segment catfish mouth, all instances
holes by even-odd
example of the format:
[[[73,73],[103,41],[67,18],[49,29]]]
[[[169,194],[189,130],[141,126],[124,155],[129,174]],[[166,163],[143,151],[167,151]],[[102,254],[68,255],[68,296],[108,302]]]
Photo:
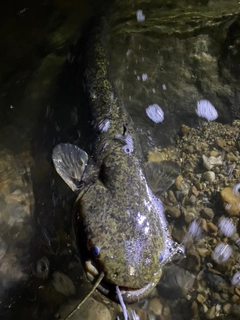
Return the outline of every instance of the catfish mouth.
[[[148,284],[142,288],[131,288],[127,287],[119,286],[118,287],[121,293],[123,299],[125,303],[130,304],[135,303],[146,297],[149,293],[155,286],[153,283]],[[105,281],[103,279],[97,288],[98,290],[99,291],[110,299],[114,301],[119,303],[120,302],[118,296],[116,292],[116,288],[117,286],[109,282]],[[85,262],[85,270],[87,278],[92,284],[94,284],[99,276],[100,272],[97,269],[93,261],[89,260]]]

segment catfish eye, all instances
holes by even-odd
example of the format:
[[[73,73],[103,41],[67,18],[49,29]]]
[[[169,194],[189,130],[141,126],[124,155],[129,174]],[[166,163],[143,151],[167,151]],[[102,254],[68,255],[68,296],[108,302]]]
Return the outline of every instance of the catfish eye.
[[[93,248],[92,246],[90,250],[91,252],[94,257],[98,257],[100,254],[100,248],[97,246],[93,246]]]
[[[159,261],[161,264],[163,260],[163,256],[160,252],[159,257]]]

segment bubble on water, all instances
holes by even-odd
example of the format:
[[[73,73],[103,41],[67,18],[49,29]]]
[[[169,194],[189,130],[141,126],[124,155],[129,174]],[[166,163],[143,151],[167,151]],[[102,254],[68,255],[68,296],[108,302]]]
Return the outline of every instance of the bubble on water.
[[[154,105],[150,105],[147,109],[146,107],[146,113],[147,115],[153,122],[158,123],[162,122],[164,119],[164,113],[163,111],[158,104],[152,104]]]
[[[236,228],[232,221],[230,219],[223,217],[222,217],[219,222],[218,224],[219,228],[223,235],[228,236],[226,237],[230,237],[236,232]]]
[[[214,106],[207,100],[201,100],[197,102],[197,107],[196,112],[200,118],[201,117],[207,119],[208,121],[212,121],[218,118],[218,113]]]
[[[200,220],[193,220],[189,226],[187,234],[186,233],[185,240],[186,240],[190,237],[195,241],[199,241],[202,237],[203,233],[202,229],[200,225]]]
[[[233,194],[236,194],[234,195],[239,196],[240,194],[239,190],[240,192],[240,183],[239,183],[235,185],[232,190]]]
[[[223,243],[219,243],[215,248],[213,254],[213,259],[219,264],[226,262],[230,257],[232,253],[232,247],[231,249],[230,245]]]
[[[145,21],[145,15],[144,15],[142,10],[137,10],[136,15],[137,21],[140,22]]]
[[[240,271],[236,272],[233,276],[231,281],[232,285],[239,287],[240,287]]]
[[[107,119],[102,119],[98,124],[98,129],[102,132],[107,132],[110,126],[110,121]]]

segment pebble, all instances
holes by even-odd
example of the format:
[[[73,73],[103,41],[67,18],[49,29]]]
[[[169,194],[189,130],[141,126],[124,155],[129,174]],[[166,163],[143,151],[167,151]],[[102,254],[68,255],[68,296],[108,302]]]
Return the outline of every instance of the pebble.
[[[225,314],[230,314],[231,313],[232,305],[229,303],[225,303],[223,306],[223,310]]]
[[[235,294],[231,297],[231,301],[234,303],[237,303],[239,300],[239,296]]]
[[[216,177],[214,172],[212,171],[208,171],[203,174],[203,178],[207,181],[211,183],[215,180]]]
[[[155,297],[154,298],[150,300],[149,305],[149,307],[148,307],[150,311],[151,311],[156,315],[161,315],[162,313],[163,307],[159,299],[160,298]]]
[[[176,205],[178,202],[172,190],[169,190],[168,193],[168,198],[171,203]]]
[[[205,314],[207,319],[214,319],[215,318],[216,308],[217,307],[213,306],[205,313],[207,314]]]
[[[177,208],[168,206],[166,209],[167,213],[173,218],[177,218],[181,215],[181,211],[178,209]]]
[[[217,233],[218,229],[218,228],[214,223],[210,222],[208,222],[207,225],[207,230],[209,233],[213,233],[213,234]]]
[[[203,295],[199,293],[197,296],[198,303],[199,301],[202,305],[206,300],[206,299]]]
[[[196,187],[194,185],[191,190],[194,196],[195,195],[197,198],[199,194],[199,193]]]
[[[216,166],[220,166],[224,164],[223,163],[221,156],[217,157],[211,156],[208,158],[207,156],[203,155],[202,157],[203,161],[203,165],[206,169],[210,170],[214,167]]]
[[[180,187],[183,180],[183,177],[182,176],[178,176],[176,180],[175,181],[175,185],[178,190],[180,190]]]
[[[170,307],[169,306],[165,306],[163,309],[163,314],[166,318],[167,317],[170,315]]]
[[[148,315],[146,311],[140,308],[136,308],[138,309],[135,309],[135,311],[138,316],[140,320],[148,320]]]
[[[212,209],[210,208],[204,208],[201,213],[201,216],[205,219],[212,220],[214,217],[214,213]]]
[[[224,203],[224,208],[227,214],[228,214],[231,216],[238,216],[240,213],[240,195],[234,194],[232,189],[231,187],[227,187],[223,189],[222,189],[220,193],[222,200]]]

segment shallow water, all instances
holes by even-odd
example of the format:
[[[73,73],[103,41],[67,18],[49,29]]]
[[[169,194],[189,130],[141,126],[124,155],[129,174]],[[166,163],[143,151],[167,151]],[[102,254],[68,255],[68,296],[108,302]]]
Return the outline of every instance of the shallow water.
[[[83,25],[99,8],[97,2],[91,9],[87,2],[70,1],[46,2],[35,6],[26,1],[23,7],[16,4],[10,7],[5,4],[2,33],[1,70],[1,105],[2,115],[0,121],[1,221],[0,226],[1,247],[0,254],[0,307],[1,319],[43,319],[64,318],[91,287],[85,280],[78,253],[72,242],[71,225],[71,210],[75,197],[55,173],[51,161],[51,150],[59,141],[76,143],[88,152],[92,140],[89,112],[81,81],[77,76],[79,52],[83,49],[75,44],[82,34]],[[194,128],[203,124],[196,112],[198,101],[207,100],[216,108],[218,115],[217,121],[225,124],[239,118],[239,38],[240,29],[238,1],[205,1],[201,3],[193,1],[159,1],[117,1],[111,10],[109,42],[111,80],[131,116],[140,139],[145,158],[155,147],[162,148],[176,145],[176,136],[183,124]],[[155,290],[149,299],[134,307],[142,319],[213,319],[218,317],[238,318],[238,291],[221,300],[213,294],[205,297],[206,302],[202,303],[197,298],[198,293],[192,282],[211,261],[202,258],[200,269],[195,270],[181,263],[184,271],[166,269],[163,285]],[[82,307],[71,319],[114,319],[117,315],[122,316],[121,307],[95,293]],[[147,116],[146,108],[157,104],[164,113],[164,121],[156,123]],[[187,280],[179,285],[166,280],[179,272],[181,278]],[[227,315],[222,310],[228,299],[231,305],[236,305],[234,312]],[[220,305],[219,314],[206,312],[216,305]],[[179,290],[173,300],[169,299],[170,290]],[[231,287],[230,276],[226,276],[228,290],[237,290]],[[176,221],[168,216],[170,225],[176,228]],[[209,288],[218,281],[211,278]],[[154,301],[162,311],[153,309]],[[209,241],[217,236],[211,233]],[[182,209],[179,225],[184,216]],[[238,263],[233,268],[238,269]]]

